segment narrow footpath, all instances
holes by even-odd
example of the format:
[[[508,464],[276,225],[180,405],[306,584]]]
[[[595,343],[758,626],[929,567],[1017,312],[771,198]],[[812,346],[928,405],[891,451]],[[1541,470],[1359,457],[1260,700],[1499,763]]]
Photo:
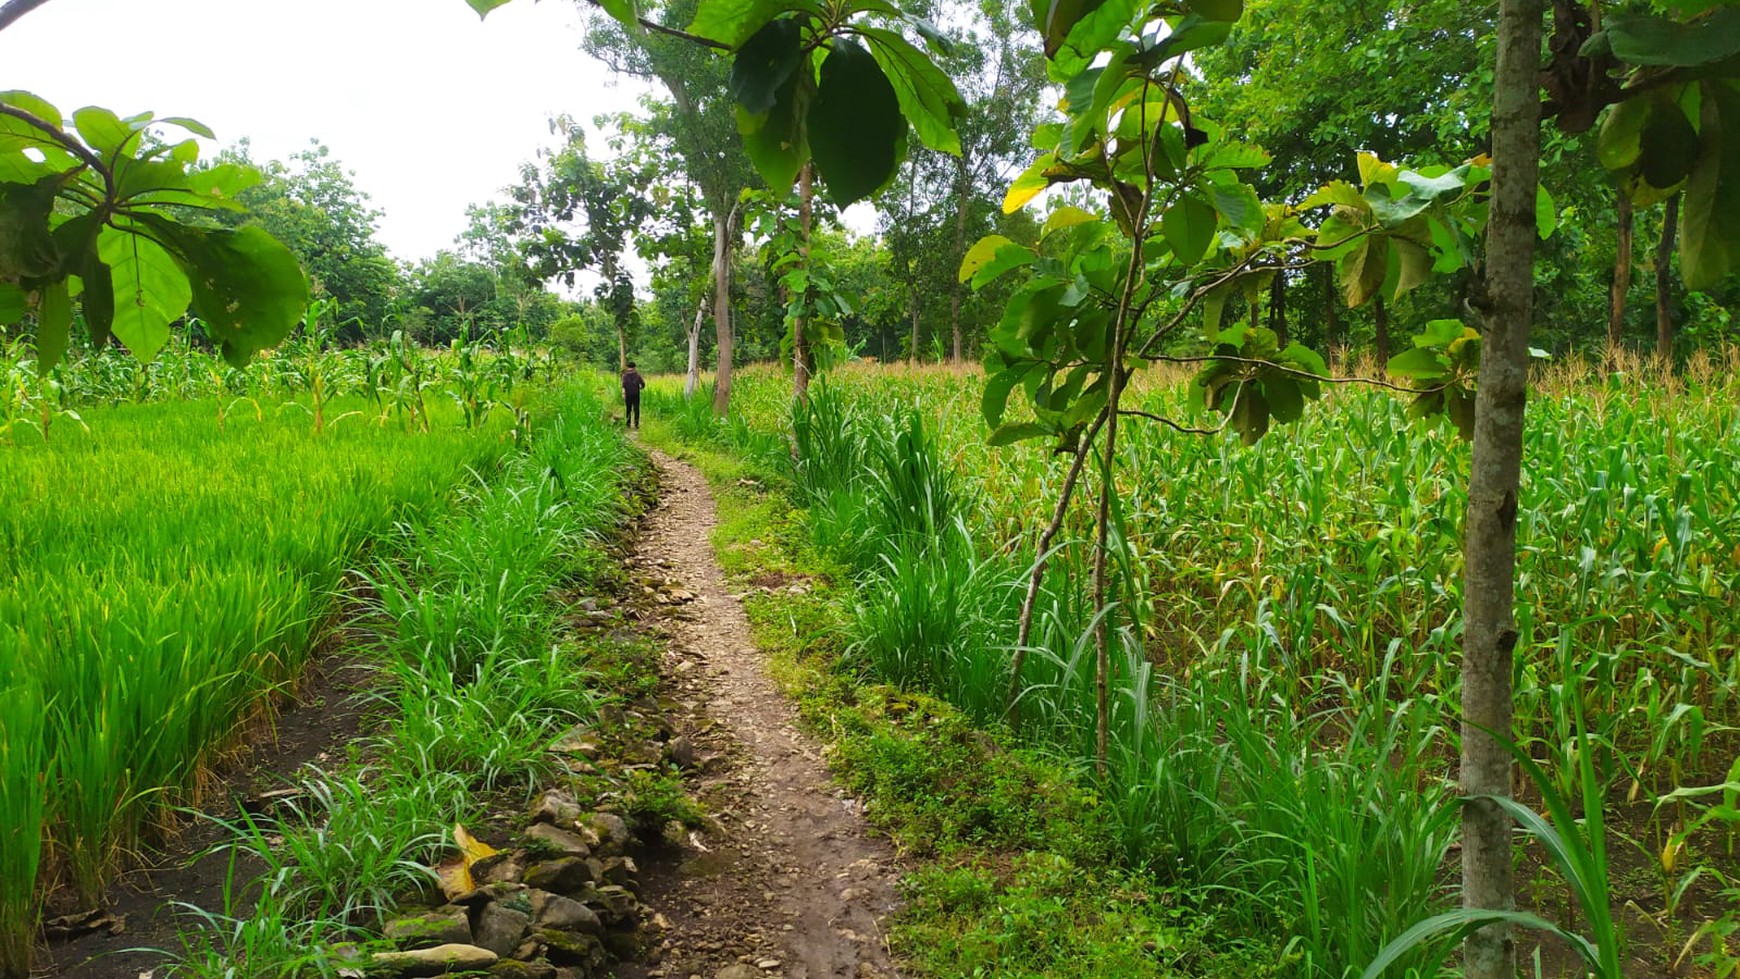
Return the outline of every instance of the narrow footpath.
[[[716,521],[715,502],[703,475],[685,463],[653,450],[663,489],[658,507],[648,516],[635,557],[638,575],[651,587],[686,592],[681,610],[664,620],[670,642],[663,669],[670,693],[689,708],[699,772],[690,787],[717,819],[720,831],[689,837],[677,858],[646,869],[642,898],[668,926],[651,963],[623,965],[618,973],[629,979],[895,979],[881,920],[897,904],[895,855],[887,842],[869,837],[860,805],[833,785],[816,743],[798,727],[796,708],[780,693],[753,644],[743,608],[729,587],[710,547]]]

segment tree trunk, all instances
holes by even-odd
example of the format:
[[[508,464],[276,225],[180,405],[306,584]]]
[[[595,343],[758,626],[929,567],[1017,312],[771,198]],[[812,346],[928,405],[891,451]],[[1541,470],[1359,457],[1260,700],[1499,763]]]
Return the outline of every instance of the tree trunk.
[[[911,330],[909,354],[910,365],[916,366],[919,361],[919,340],[920,308],[917,289],[915,282],[911,298]]]
[[[716,330],[717,358],[714,398],[714,412],[723,418],[728,409],[732,375],[732,363],[734,344],[730,313],[730,279],[731,233],[737,210],[733,207],[729,212],[716,208],[714,218],[715,244],[713,266],[714,288],[714,318]]]
[[[810,380],[812,360],[805,332],[805,317],[800,315],[793,319],[794,387],[794,397],[800,403],[806,400]],[[812,163],[806,161],[800,169],[799,180],[799,214],[800,232],[799,249],[802,267],[807,270],[809,266],[813,191]]]
[[[1493,191],[1487,241],[1487,291],[1465,529],[1461,790],[1469,800],[1462,810],[1462,859],[1464,908],[1514,909],[1513,854],[1510,818],[1490,797],[1509,796],[1513,758],[1498,738],[1512,735],[1512,670],[1518,634],[1513,620],[1516,560],[1516,528],[1533,293],[1533,270],[1537,231],[1534,213],[1539,164],[1540,98],[1537,91],[1542,37],[1542,0],[1500,0],[1492,130]],[[1489,926],[1469,936],[1464,947],[1465,979],[1512,979],[1515,974],[1515,945],[1509,926]]]
[[[1622,341],[1624,315],[1632,276],[1634,216],[1631,196],[1628,189],[1622,185],[1618,191],[1616,255],[1611,287],[1609,316],[1607,330],[1607,343],[1610,351],[1617,351]]]
[[[1389,324],[1386,307],[1382,295],[1374,296],[1375,340],[1375,353],[1379,377],[1387,375],[1387,363],[1390,358]]]
[[[1679,197],[1676,193],[1665,205],[1662,231],[1655,256],[1656,298],[1655,304],[1657,344],[1657,354],[1665,366],[1671,364],[1673,353],[1673,330],[1671,262],[1677,228]]]
[[[602,269],[606,285],[611,289],[610,298],[619,351],[619,373],[627,370],[625,315],[616,305],[616,298],[614,293],[615,279],[615,259],[607,258]]]
[[[1341,342],[1338,304],[1334,276],[1334,266],[1328,262],[1321,265],[1324,280],[1325,314],[1325,344],[1333,353]]]
[[[956,222],[950,268],[958,268],[964,256],[966,228],[971,197],[968,179],[968,164],[964,153],[956,159],[956,187],[957,203]],[[958,364],[963,358],[963,340],[960,314],[961,310],[963,285],[958,276],[951,275],[949,316],[952,336],[952,360]]]
[[[700,332],[704,321],[707,301],[705,294],[698,304],[693,323],[688,332],[688,348],[687,375],[684,394],[685,399],[692,398],[698,388],[700,367],[699,346]]]
[[[1285,348],[1289,342],[1285,300],[1285,273],[1277,272],[1271,282],[1269,301],[1269,327],[1276,335],[1280,346]]]

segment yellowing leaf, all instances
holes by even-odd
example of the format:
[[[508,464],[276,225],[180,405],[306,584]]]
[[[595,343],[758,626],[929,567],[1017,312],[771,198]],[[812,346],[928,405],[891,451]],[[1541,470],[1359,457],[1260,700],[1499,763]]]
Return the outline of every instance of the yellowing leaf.
[[[1005,245],[1015,244],[1012,240],[1004,236],[992,234],[982,238],[970,248],[964,256],[959,271],[959,281],[966,282],[982,267],[993,259],[999,249]]]
[[[469,862],[461,855],[445,861],[434,868],[440,886],[445,896],[452,899],[475,890],[475,883],[470,872]]]
[[[1049,181],[1044,172],[1051,161],[1051,155],[1047,154],[1041,157],[1015,179],[1008,190],[1003,205],[1003,213],[1014,213],[1033,199],[1049,185]]]
[[[465,860],[468,867],[478,861],[490,856],[495,855],[498,851],[474,837],[460,824],[455,824],[453,833],[456,844],[459,848]]]

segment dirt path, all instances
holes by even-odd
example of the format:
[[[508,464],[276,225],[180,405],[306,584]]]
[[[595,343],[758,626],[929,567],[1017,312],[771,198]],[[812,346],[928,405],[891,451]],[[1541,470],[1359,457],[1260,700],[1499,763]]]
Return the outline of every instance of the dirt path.
[[[710,548],[716,507],[704,478],[693,467],[654,451],[664,490],[640,540],[636,561],[649,583],[684,589],[696,596],[668,624],[671,642],[664,669],[676,698],[693,710],[692,735],[702,765],[694,787],[723,830],[697,837],[674,858],[649,868],[642,898],[670,923],[653,964],[622,967],[621,976],[722,979],[764,976],[791,979],[892,979],[895,975],[879,920],[896,904],[894,853],[884,841],[869,838],[857,804],[832,784],[815,742],[798,729],[795,709],[770,680],[752,643],[742,606],[731,593]]]

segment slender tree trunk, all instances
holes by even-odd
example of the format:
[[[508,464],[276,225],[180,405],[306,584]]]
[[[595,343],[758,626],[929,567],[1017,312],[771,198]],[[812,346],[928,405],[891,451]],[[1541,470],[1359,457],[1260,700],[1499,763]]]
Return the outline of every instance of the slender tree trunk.
[[[688,347],[687,376],[685,384],[685,399],[692,398],[698,388],[700,367],[700,333],[705,317],[707,298],[703,296],[697,307],[693,323],[688,332]]]
[[[912,291],[911,306],[911,329],[909,355],[910,364],[916,366],[919,361],[919,340],[920,308],[917,288],[915,283]]]
[[[1671,272],[1672,256],[1677,229],[1679,198],[1677,194],[1665,204],[1662,234],[1655,253],[1656,298],[1655,304],[1657,344],[1657,354],[1665,366],[1671,364],[1673,353],[1672,281]]]
[[[1277,272],[1271,282],[1269,301],[1269,328],[1276,334],[1280,346],[1284,348],[1289,342],[1285,300],[1285,273]]]
[[[1540,99],[1537,89],[1542,39],[1542,0],[1500,0],[1492,130],[1493,192],[1487,242],[1487,293],[1465,529],[1461,790],[1470,801],[1462,809],[1463,905],[1468,908],[1514,909],[1512,826],[1506,812],[1489,798],[1510,795],[1512,756],[1495,736],[1509,738],[1512,732],[1512,672],[1518,635],[1513,617],[1516,561],[1516,528],[1532,310],[1536,230],[1534,214],[1539,163]],[[1515,974],[1515,943],[1508,926],[1489,926],[1468,937],[1463,949],[1466,979],[1511,979]]]
[[[734,341],[730,313],[730,267],[732,226],[737,212],[734,206],[729,212],[716,208],[714,218],[715,244],[713,265],[714,287],[714,318],[716,330],[717,355],[714,398],[715,415],[724,416],[728,409],[731,384]]]
[[[1616,212],[1617,220],[1616,256],[1611,286],[1609,316],[1607,330],[1607,343],[1610,350],[1616,350],[1621,346],[1626,305],[1632,276],[1634,217],[1632,199],[1628,189],[1622,185],[1619,190]]]
[[[970,189],[968,181],[968,165],[965,153],[956,159],[956,185],[957,205],[954,237],[950,268],[958,268],[964,256],[966,230],[970,201]],[[962,293],[963,285],[957,276],[950,276],[949,314],[952,337],[952,360],[958,364],[963,358],[963,341],[961,319]]]
[[[805,333],[805,317],[799,316],[793,319],[794,397],[799,403],[806,400],[811,375],[812,363],[808,342]],[[799,249],[802,267],[809,268],[813,191],[812,163],[806,161],[800,169],[799,180],[799,211],[800,233]]]
[[[1333,351],[1342,343],[1339,316],[1339,308],[1336,291],[1333,264],[1323,262],[1321,266],[1324,283],[1325,311],[1325,344]]]
[[[615,282],[615,259],[606,259],[602,269],[606,284],[612,288],[611,300],[613,317],[619,349],[619,373],[627,370],[626,342],[626,317],[623,311],[615,306],[614,286]]]
[[[1375,342],[1375,352],[1379,376],[1387,375],[1387,363],[1390,357],[1389,321],[1385,304],[1382,295],[1374,296]]]

